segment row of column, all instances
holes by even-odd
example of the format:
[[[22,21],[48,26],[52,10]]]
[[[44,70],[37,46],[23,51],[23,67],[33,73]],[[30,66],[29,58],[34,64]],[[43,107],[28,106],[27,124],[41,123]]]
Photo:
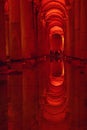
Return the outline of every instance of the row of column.
[[[0,3],[1,7],[0,8],[0,35],[1,39],[0,48],[0,58],[3,62],[4,61],[9,57],[11,59],[15,59],[26,58],[30,57],[35,54],[35,49],[34,32],[33,21],[32,6],[32,2],[30,1],[23,1],[25,0],[20,1],[16,0],[17,1],[11,0],[7,0],[9,1],[1,2]]]
[[[4,9],[5,5],[5,1],[0,1],[1,6],[0,9],[0,35],[1,39],[0,48],[0,57],[1,61],[4,61],[8,55],[11,59],[20,59],[22,56],[22,58],[29,57],[36,54],[36,47],[35,42],[36,44],[36,39],[34,35],[34,28],[33,23],[32,4],[31,0],[29,1],[23,1],[25,0],[20,1],[8,0],[7,4],[8,8],[8,13],[9,14],[5,15],[5,11]],[[86,34],[87,36],[86,27],[86,14],[85,12],[87,11],[85,6],[86,4],[86,0],[82,1],[83,0],[79,0],[72,3],[71,4],[71,10],[67,11],[69,12],[69,21],[70,22],[66,21],[67,26],[66,30],[65,43],[67,45],[64,45],[65,49],[65,54],[70,55],[74,55],[78,57],[85,57],[86,59]],[[39,34],[41,38],[39,38],[38,45],[37,49],[42,51],[41,52],[44,54],[45,49],[47,54],[48,52],[49,44],[43,44],[49,42],[48,36],[46,39],[46,32],[42,37],[41,33],[43,33],[47,30],[43,29],[42,31],[39,31]],[[37,28],[40,30],[42,26],[41,26]],[[47,47],[44,46],[48,45],[47,46]],[[78,9],[77,7],[78,5]]]
[[[71,56],[82,58],[87,58],[86,52],[87,48],[86,42],[87,40],[87,30],[86,23],[87,19],[86,15],[87,13],[86,13],[87,11],[86,6],[87,2],[86,0],[82,1],[84,0],[78,0],[76,1],[71,1],[70,5],[68,7],[67,5],[68,15],[69,21],[66,21],[67,25],[68,25],[66,29],[67,29],[66,32],[67,35],[66,36],[65,54]]]

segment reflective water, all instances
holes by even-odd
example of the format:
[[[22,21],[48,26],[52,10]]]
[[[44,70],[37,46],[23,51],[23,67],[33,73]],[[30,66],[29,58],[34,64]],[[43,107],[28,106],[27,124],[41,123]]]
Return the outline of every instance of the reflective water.
[[[49,130],[82,130],[86,130],[87,128],[87,111],[86,113],[87,105],[87,62],[76,59],[70,58],[57,59],[51,58],[45,56],[35,59],[28,60],[21,62],[12,62],[8,64],[5,66],[1,66],[0,69],[0,130]]]

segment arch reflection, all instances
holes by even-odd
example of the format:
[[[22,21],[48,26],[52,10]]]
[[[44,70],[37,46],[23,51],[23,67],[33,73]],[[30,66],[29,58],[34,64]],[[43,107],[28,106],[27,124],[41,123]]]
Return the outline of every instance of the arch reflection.
[[[50,70],[49,81],[48,86],[45,91],[45,94],[43,100],[44,104],[43,102],[42,107],[43,108],[42,111],[43,117],[47,120],[55,122],[61,121],[65,119],[67,111],[68,98],[67,95],[67,89],[64,84],[64,64],[63,60],[60,59],[57,61],[50,62]]]

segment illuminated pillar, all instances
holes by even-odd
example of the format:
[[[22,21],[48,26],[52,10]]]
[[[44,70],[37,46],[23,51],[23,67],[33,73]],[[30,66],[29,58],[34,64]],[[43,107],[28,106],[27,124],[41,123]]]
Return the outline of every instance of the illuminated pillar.
[[[18,0],[13,1],[15,0],[8,0],[9,6],[9,55],[11,59],[20,59],[21,57],[21,36],[20,21],[20,1]]]
[[[64,54],[69,56],[73,56],[74,54],[75,49],[73,48],[75,48],[74,45],[74,10],[73,5],[74,7],[73,0],[66,0],[66,5],[67,13],[67,17],[65,19],[65,32],[64,30],[65,34],[65,43],[64,50]]]
[[[0,5],[0,60],[3,61],[6,59],[6,49],[5,36],[5,23],[4,10],[4,0],[1,0],[0,3],[1,7]]]
[[[64,47],[64,54],[66,55],[70,55],[71,53],[72,48],[71,45],[70,38],[71,40],[70,35],[70,25],[69,18],[67,17],[65,22],[66,24],[65,30],[65,34]]]
[[[79,45],[80,47],[79,52],[79,56],[83,58],[87,58],[87,15],[86,17],[87,11],[87,6],[86,8],[87,1],[85,0],[81,0],[80,3],[80,41]]]
[[[21,13],[21,36],[22,42],[21,40],[22,44],[21,42],[22,46],[22,54],[23,58],[27,58],[31,57],[35,55],[35,47],[36,41],[34,39],[34,31],[35,27],[34,29],[33,13],[32,15],[33,12],[32,11],[33,9],[31,0],[22,0],[20,1],[21,9],[20,7]]]
[[[6,42],[6,57],[10,56],[9,55],[9,11],[8,7],[9,9],[8,4],[8,0],[6,0],[5,3],[4,7],[5,11],[5,32],[6,40],[5,38]]]
[[[75,44],[74,48],[75,50],[75,56],[78,57],[79,57],[81,52],[80,51],[80,0],[78,0],[73,3],[75,3],[74,6],[74,13],[75,11],[74,16],[74,33],[76,33],[71,35],[75,35],[75,42],[74,40]],[[78,7],[78,8],[77,9],[77,7]]]
[[[86,20],[87,22],[85,14],[87,13],[87,11],[86,7],[87,1],[85,0],[84,1],[80,0],[82,1],[78,0],[74,2],[76,3],[73,5],[75,5],[74,9],[75,7],[75,11],[73,12],[75,12],[74,16],[75,30],[75,53],[76,57],[85,58],[87,58],[86,52],[87,48],[86,41],[87,43],[87,33]]]
[[[43,26],[40,20],[40,16],[38,19],[38,40],[37,53],[38,56],[42,55],[46,55],[49,54],[49,41],[48,32],[46,28],[44,27]]]

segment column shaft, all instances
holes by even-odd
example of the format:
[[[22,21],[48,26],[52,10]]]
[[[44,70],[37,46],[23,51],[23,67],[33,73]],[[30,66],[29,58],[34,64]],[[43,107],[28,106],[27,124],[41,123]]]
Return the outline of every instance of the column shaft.
[[[33,20],[33,16],[32,11],[33,10],[32,6],[32,2],[27,0],[28,1],[22,0],[20,1],[21,9],[21,26],[22,40],[22,54],[24,58],[27,58],[33,56],[35,52],[35,45],[36,41],[34,41],[34,27],[33,22],[34,24]]]
[[[20,1],[18,0],[13,1],[15,0],[9,0],[9,54],[11,59],[17,59],[21,58],[21,37],[20,22]]]
[[[0,60],[3,61],[5,60],[6,56],[6,50],[5,37],[5,23],[4,10],[4,1],[1,0],[0,3]]]

